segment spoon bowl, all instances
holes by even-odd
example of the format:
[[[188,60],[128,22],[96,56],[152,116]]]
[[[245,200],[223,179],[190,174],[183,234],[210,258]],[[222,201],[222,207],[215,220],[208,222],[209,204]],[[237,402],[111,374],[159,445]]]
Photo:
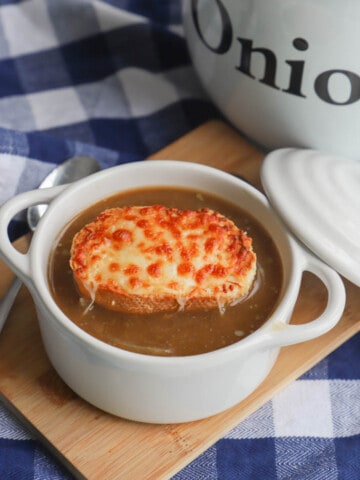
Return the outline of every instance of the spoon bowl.
[[[77,157],[73,157],[58,166],[47,175],[38,188],[50,188],[57,185],[62,185],[74,182],[91,174],[99,170],[99,166],[96,160],[90,157],[79,156]],[[47,209],[47,205],[41,204],[30,207],[27,211],[27,221],[29,228],[33,231],[35,230],[41,218]]]
[[[69,159],[55,168],[47,175],[38,188],[48,188],[74,182],[91,174],[97,172],[100,168],[98,163],[94,158],[83,156],[77,156]],[[0,334],[17,295],[23,282],[17,277],[15,277],[0,303]],[[35,230],[41,218],[47,209],[47,205],[41,204],[27,208],[27,222],[31,232]]]

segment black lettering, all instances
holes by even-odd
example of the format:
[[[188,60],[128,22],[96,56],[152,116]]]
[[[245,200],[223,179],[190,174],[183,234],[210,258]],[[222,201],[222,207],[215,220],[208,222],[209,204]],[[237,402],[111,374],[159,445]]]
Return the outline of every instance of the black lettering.
[[[283,90],[284,92],[288,93],[302,97],[306,97],[301,91],[302,82],[305,63],[304,61],[291,61],[289,60],[285,62],[291,67],[290,79],[288,88]],[[307,50],[309,46],[308,42],[304,39],[300,38],[295,38],[293,42],[293,47],[300,51],[304,51]]]
[[[303,61],[285,61],[290,66],[291,70],[290,80],[289,85],[287,89],[283,89],[284,92],[299,96],[305,98],[305,95],[301,93],[301,89],[302,83],[303,73],[305,62]]]
[[[327,103],[335,105],[348,105],[354,103],[360,99],[360,77],[356,74],[350,71],[344,70],[328,70],[318,75],[316,79],[314,84],[314,88],[316,93],[321,99]],[[349,98],[342,102],[335,101],[331,96],[329,89],[329,82],[332,75],[339,74],[344,75],[349,82],[351,87],[350,92]]]
[[[298,37],[293,40],[293,47],[300,51],[305,51],[308,49],[309,45],[306,39],[305,39]]]
[[[277,64],[277,60],[275,55],[270,49],[262,48],[253,48],[253,41],[243,38],[238,37],[237,39],[241,45],[242,49],[240,59],[240,64],[235,68],[251,78],[255,79],[255,76],[251,72],[251,58],[253,53],[259,53],[263,55],[265,61],[264,76],[258,81],[278,90],[280,88],[275,85],[275,80]]]
[[[215,53],[219,54],[223,54],[227,52],[231,46],[233,35],[232,30],[232,26],[227,12],[220,0],[214,0],[219,10],[222,22],[222,32],[220,41],[218,46],[214,47],[208,44],[201,30],[199,21],[198,12],[198,6],[199,0],[192,0],[191,4],[192,16],[194,23],[195,27],[200,38],[205,45],[209,49]]]

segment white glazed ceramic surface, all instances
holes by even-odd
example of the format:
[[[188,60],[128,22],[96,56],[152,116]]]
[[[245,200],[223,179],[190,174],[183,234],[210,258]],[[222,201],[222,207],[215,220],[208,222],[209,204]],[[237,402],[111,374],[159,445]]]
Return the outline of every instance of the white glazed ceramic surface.
[[[359,62],[360,32],[358,26],[360,15],[360,3],[356,0],[184,0],[183,17],[185,32],[192,60],[202,82],[211,97],[229,120],[243,132],[267,148],[292,147],[307,147],[343,155],[360,159],[360,136],[357,131],[360,120],[360,66]]]
[[[345,290],[338,274],[299,246],[284,230],[280,222],[272,212],[265,197],[246,183],[230,175],[212,168],[192,163],[172,161],[151,161],[134,163],[112,168],[93,175],[70,186],[30,192],[14,197],[0,209],[0,253],[31,290],[36,305],[43,341],[50,360],[59,374],[68,385],[83,398],[98,407],[113,414],[135,420],[156,423],[171,423],[189,421],[211,416],[232,406],[251,393],[267,375],[276,360],[280,347],[311,339],[325,333],[338,322],[345,304]],[[271,234],[280,252],[284,273],[284,288],[276,311],[261,329],[235,344],[216,351],[196,356],[164,358],[137,354],[107,345],[82,331],[63,314],[52,299],[47,282],[47,265],[52,246],[63,226],[77,213],[98,200],[122,190],[150,185],[175,185],[209,191],[249,210]],[[297,298],[303,270],[309,270],[320,278],[328,290],[328,302],[324,311],[319,317],[304,325],[287,325]],[[33,237],[28,254],[21,254],[15,250],[8,239],[7,226],[16,213],[32,204],[51,203]]]
[[[340,157],[325,155],[318,151],[297,149],[279,149],[267,155],[263,163],[261,172],[262,182],[268,198],[274,208],[284,220],[293,233],[317,255],[356,285],[360,287],[360,163]]]

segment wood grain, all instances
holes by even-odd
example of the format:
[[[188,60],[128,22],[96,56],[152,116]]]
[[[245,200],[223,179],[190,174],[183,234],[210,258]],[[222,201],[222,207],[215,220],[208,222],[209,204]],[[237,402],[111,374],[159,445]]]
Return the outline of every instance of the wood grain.
[[[237,405],[225,412],[205,420],[177,425],[153,425],[131,422],[104,413],[78,398],[61,380],[50,365],[42,345],[33,302],[25,287],[21,290],[0,338],[0,397],[13,412],[34,431],[45,444],[72,472],[77,478],[93,480],[168,479],[221,437],[228,431],[274,396],[281,389],[310,368],[357,332],[360,326],[360,300],[359,289],[346,281],[347,307],[340,322],[331,332],[317,339],[305,343],[283,348],[275,366],[267,378],[254,393]],[[202,126],[151,157],[153,159],[174,159],[198,162],[214,166],[240,175],[260,188],[259,168],[264,155],[232,129],[220,122],[212,122]],[[326,298],[326,293],[320,282],[310,274],[305,274],[301,291],[292,322],[299,323],[309,321],[321,312]],[[1,263],[0,296],[4,293],[13,275],[5,265]],[[17,242],[18,248],[25,249],[30,239],[22,238]]]

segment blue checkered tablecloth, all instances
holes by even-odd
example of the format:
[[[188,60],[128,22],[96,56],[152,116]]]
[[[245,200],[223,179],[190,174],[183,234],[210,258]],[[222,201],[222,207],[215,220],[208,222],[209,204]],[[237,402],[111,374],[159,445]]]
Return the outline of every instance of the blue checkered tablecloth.
[[[200,87],[189,58],[182,31],[180,0],[0,0],[0,204],[17,193],[37,187],[44,176],[57,164],[74,155],[90,155],[96,157],[103,168],[126,162],[140,160],[168,144],[207,120],[219,115]],[[280,393],[251,416],[236,427],[175,476],[173,480],[286,480],[360,480],[360,336],[357,335]],[[64,480],[72,478],[26,429],[0,403],[0,480]],[[13,240],[26,230],[23,216],[19,215],[12,223],[10,233]]]

